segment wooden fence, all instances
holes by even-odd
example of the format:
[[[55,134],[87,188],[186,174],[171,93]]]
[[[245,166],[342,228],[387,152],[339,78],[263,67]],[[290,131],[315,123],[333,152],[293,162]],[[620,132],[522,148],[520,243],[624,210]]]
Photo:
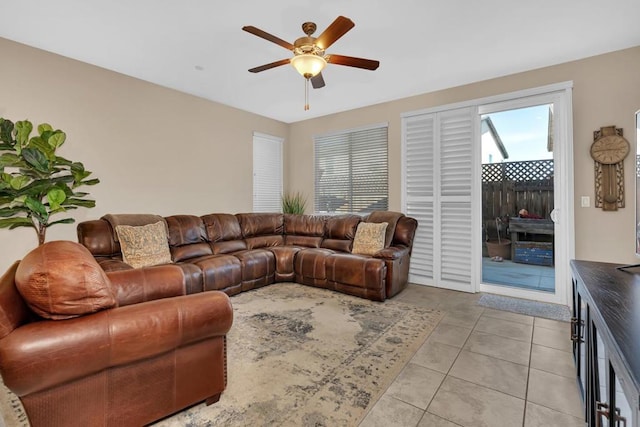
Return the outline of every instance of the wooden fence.
[[[482,164],[482,216],[484,225],[494,229],[495,218],[516,217],[520,209],[527,209],[530,214],[538,215],[546,219],[550,218],[550,213],[554,207],[554,197],[553,160],[528,161]]]

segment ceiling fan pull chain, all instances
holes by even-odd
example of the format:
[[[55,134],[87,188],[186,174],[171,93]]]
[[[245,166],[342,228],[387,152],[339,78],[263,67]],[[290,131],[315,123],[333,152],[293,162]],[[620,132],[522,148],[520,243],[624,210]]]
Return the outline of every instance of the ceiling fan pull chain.
[[[304,110],[307,111],[309,110],[309,78],[305,78],[305,105]]]

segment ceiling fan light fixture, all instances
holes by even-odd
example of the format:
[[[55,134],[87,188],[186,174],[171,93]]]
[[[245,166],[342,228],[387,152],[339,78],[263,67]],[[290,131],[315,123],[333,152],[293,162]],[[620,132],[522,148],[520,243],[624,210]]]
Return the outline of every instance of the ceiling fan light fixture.
[[[304,77],[308,79],[317,75],[324,69],[327,64],[326,60],[321,56],[313,54],[300,54],[293,57],[290,62],[293,67]]]

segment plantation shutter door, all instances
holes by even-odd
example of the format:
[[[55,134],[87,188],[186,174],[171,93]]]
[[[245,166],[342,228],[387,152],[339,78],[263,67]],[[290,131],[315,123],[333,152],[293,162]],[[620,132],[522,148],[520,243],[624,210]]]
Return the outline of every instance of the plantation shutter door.
[[[281,212],[281,197],[283,188],[282,157],[282,149],[283,139],[263,134],[254,133],[253,140],[253,212]]]
[[[404,148],[405,168],[405,208],[406,214],[416,219],[419,225],[416,231],[411,258],[409,279],[412,283],[427,284],[432,284],[434,275],[434,175],[434,114],[409,117],[405,119],[403,128],[405,140]]]
[[[440,285],[448,288],[468,291],[472,291],[472,231],[473,149],[473,112],[471,108],[462,108],[438,113],[439,141],[439,183],[440,255]]]
[[[418,223],[410,265],[410,282],[431,285],[465,291],[472,291],[472,242],[473,141],[474,129],[472,108],[455,109],[407,116],[403,118],[404,206],[406,214],[417,219]]]

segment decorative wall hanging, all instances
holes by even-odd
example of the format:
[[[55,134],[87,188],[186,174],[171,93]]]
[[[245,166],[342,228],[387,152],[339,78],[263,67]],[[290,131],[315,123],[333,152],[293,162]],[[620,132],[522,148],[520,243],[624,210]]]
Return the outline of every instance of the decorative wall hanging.
[[[625,206],[624,189],[624,173],[623,162],[630,150],[630,144],[623,136],[623,130],[614,126],[607,126],[595,131],[593,137],[594,141],[591,147],[590,152],[595,164],[595,206],[601,208],[605,211],[614,211]]]

